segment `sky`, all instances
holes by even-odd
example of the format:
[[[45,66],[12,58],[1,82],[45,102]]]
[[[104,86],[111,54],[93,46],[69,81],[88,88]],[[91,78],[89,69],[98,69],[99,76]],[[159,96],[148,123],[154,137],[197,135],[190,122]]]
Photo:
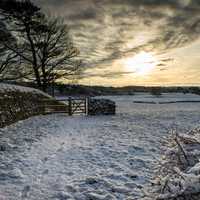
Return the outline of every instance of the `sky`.
[[[160,85],[164,86],[181,85],[200,85],[200,0],[47,0],[33,0],[52,16],[61,16],[69,27],[75,45],[80,51],[80,56],[86,69],[78,83],[90,85],[122,86],[131,85]]]

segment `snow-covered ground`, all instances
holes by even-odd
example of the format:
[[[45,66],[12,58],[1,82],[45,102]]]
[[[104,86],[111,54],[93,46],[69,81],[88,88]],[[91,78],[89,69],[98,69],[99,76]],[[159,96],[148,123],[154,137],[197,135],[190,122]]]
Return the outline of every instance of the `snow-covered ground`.
[[[133,102],[144,103],[170,103],[187,102],[200,102],[200,96],[195,94],[191,94],[187,93],[188,94],[178,93],[161,93],[163,94],[159,97],[153,96],[151,94],[147,93],[136,93],[133,97]]]
[[[141,198],[140,188],[151,179],[155,159],[159,158],[161,153],[160,150],[162,139],[167,134],[169,129],[175,128],[180,132],[200,126],[200,103],[151,104],[140,103],[132,103],[137,98],[142,101],[145,97],[141,94],[140,96],[127,96],[105,97],[116,101],[118,107],[116,116],[79,116],[69,117],[63,114],[34,117],[0,130],[0,143],[1,147],[0,156],[0,200],[16,200],[20,199],[35,200],[45,200],[49,199],[62,200],[68,199],[73,200],[110,200],[114,199],[125,200],[135,200]],[[198,96],[188,95],[187,99],[199,98]],[[173,98],[181,99],[176,93]],[[168,100],[169,97],[163,97],[158,99]]]

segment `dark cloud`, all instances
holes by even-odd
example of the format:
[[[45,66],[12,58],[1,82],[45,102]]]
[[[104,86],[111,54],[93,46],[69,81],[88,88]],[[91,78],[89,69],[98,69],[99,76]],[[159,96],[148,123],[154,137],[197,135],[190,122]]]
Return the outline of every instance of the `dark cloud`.
[[[98,77],[102,78],[106,78],[110,79],[121,78],[119,77],[124,76],[129,75],[135,73],[133,72],[122,72],[124,71],[120,72],[108,72],[104,71],[101,73],[86,73],[82,74],[80,78],[88,78],[86,77],[94,78]]]
[[[84,12],[76,14],[75,13],[69,16],[68,19],[69,20],[81,20],[79,19],[83,20],[87,20],[96,18],[96,14],[95,10],[87,9],[89,10],[85,10]]]
[[[133,5],[137,5],[138,7],[138,5],[142,6],[146,5],[144,6],[165,6],[176,7],[174,8],[180,7],[181,3],[180,5],[180,1],[176,0],[124,0],[127,2]]]
[[[71,33],[77,46],[80,47],[81,55],[87,66],[94,67],[102,67],[111,65],[112,62],[125,56],[131,56],[140,51],[152,51],[158,54],[166,53],[172,49],[186,45],[193,42],[199,38],[200,34],[200,0],[100,0],[43,0],[35,0],[34,2],[39,3],[43,8],[63,17],[71,28]],[[163,65],[169,61],[167,60],[160,63]]]

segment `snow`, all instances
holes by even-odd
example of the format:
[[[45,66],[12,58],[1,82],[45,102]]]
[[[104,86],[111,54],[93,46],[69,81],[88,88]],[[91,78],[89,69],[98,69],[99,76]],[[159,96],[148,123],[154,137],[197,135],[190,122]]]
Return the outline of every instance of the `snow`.
[[[63,114],[50,115],[33,117],[0,130],[0,199],[19,200],[17,199],[40,200],[45,200],[49,199],[62,200],[68,199],[73,200],[126,200],[141,199],[142,195],[141,188],[153,178],[153,171],[156,161],[162,154],[161,148],[163,139],[167,136],[168,132],[171,128],[175,128],[180,132],[184,132],[199,125],[200,119],[200,103],[157,104],[133,103],[136,96],[118,96],[114,97],[105,97],[115,101],[118,107],[116,116],[79,116],[69,117]],[[196,98],[192,94],[189,99]],[[140,100],[145,97],[141,96]]]
[[[133,97],[133,102],[138,103],[155,103],[159,104],[175,103],[179,103],[196,102],[200,103],[200,96],[195,94],[191,94],[187,93],[188,94],[178,93],[161,93],[163,94],[159,97],[153,96],[151,94],[145,93],[136,93]]]
[[[28,87],[20,86],[13,84],[0,83],[0,93],[9,92],[14,92],[18,91],[26,93],[30,93],[41,94],[45,96],[50,97],[49,95],[37,89],[32,88]]]
[[[158,176],[154,186],[145,188],[147,192],[147,196],[153,197],[157,199],[163,200],[167,200],[169,199],[174,200],[178,200],[187,199],[196,200],[200,198],[200,153],[200,128],[196,128],[190,131],[185,134],[180,134],[176,133],[172,135],[168,139],[168,145],[164,144],[168,149],[168,151],[164,151],[164,157],[160,159],[158,166],[157,175]],[[153,198],[146,198],[149,199]]]

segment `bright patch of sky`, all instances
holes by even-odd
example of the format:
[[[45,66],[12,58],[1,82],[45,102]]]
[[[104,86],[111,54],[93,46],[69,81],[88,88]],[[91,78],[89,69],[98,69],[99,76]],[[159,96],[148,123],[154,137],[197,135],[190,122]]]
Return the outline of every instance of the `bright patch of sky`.
[[[59,0],[36,0],[36,2],[49,12],[63,17],[70,28],[75,45],[80,49],[80,55],[87,69],[81,77],[80,82],[84,84],[121,86],[124,85],[200,85],[200,60],[199,56],[200,48],[200,4],[199,0],[103,0]]]

